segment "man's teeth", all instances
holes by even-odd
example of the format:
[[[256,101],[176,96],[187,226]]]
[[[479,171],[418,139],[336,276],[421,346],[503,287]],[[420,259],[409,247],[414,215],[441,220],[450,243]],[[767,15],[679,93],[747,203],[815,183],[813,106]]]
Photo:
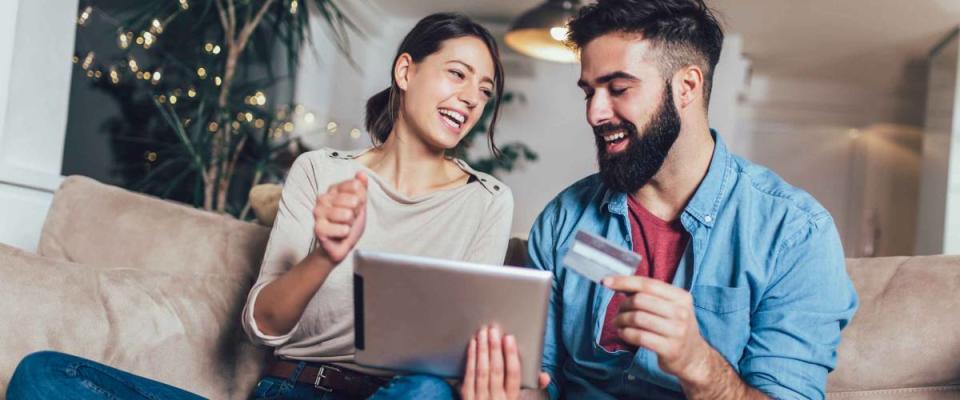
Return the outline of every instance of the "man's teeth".
[[[441,109],[440,113],[448,117],[459,126],[465,122],[466,118],[463,114],[451,110]]]
[[[611,142],[619,140],[625,137],[625,133],[623,131],[603,136],[604,141],[607,142]]]

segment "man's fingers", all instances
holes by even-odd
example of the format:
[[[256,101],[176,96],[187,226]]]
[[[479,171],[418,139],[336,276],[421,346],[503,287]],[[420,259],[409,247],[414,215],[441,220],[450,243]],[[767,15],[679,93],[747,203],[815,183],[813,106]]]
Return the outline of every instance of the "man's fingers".
[[[637,293],[626,297],[628,298],[620,302],[619,311],[621,313],[632,311],[645,311],[663,317],[670,318],[674,316],[679,308],[677,305],[665,299],[645,293]]]
[[[601,281],[605,286],[613,290],[622,292],[633,293],[643,292],[672,301],[680,301],[685,299],[685,296],[689,296],[688,292],[664,282],[651,278],[639,276],[608,276]]]
[[[489,382],[491,394],[501,392],[504,388],[504,352],[502,346],[502,335],[499,327],[494,326],[489,329],[489,353],[490,375]]]
[[[505,360],[505,387],[508,398],[515,398],[520,392],[522,377],[522,373],[519,353],[515,337],[510,334],[503,339],[503,356]]]
[[[666,337],[675,337],[679,336],[682,322],[676,320],[672,320],[643,311],[632,311],[618,314],[613,324],[619,328],[635,328],[645,330]]]
[[[618,336],[625,341],[630,344],[650,350],[659,355],[663,353],[667,348],[669,344],[669,339],[655,333],[642,329],[629,327],[618,329]]]

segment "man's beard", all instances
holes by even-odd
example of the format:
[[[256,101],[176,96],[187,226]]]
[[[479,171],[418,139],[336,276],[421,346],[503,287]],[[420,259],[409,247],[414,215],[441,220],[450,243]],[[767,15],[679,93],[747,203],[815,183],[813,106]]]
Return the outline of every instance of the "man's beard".
[[[659,108],[645,128],[643,135],[638,135],[636,126],[625,120],[620,125],[606,124],[593,128],[598,149],[598,161],[601,180],[612,190],[624,193],[634,193],[649,181],[661,168],[671,148],[679,135],[681,124],[672,96],[672,85],[667,83]],[[618,153],[608,155],[602,134],[617,131],[624,131],[628,143],[627,147]]]

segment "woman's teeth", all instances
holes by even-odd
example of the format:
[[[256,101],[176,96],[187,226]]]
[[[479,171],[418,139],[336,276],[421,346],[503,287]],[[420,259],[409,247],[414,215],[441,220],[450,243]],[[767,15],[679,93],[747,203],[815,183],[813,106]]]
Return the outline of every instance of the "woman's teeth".
[[[455,111],[444,109],[440,109],[440,114],[444,116],[454,125],[459,128],[465,122],[466,118],[463,114]]]

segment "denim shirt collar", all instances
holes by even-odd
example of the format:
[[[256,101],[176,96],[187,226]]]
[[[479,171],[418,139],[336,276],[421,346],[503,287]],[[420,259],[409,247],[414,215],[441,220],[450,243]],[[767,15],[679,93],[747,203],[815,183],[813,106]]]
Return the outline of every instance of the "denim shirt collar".
[[[710,130],[715,142],[712,158],[706,175],[686,207],[684,211],[705,226],[712,227],[716,220],[716,216],[721,206],[721,202],[728,183],[730,154],[720,136],[714,129]],[[614,214],[626,216],[628,212],[627,194],[606,189],[601,204],[601,209],[605,209]]]

